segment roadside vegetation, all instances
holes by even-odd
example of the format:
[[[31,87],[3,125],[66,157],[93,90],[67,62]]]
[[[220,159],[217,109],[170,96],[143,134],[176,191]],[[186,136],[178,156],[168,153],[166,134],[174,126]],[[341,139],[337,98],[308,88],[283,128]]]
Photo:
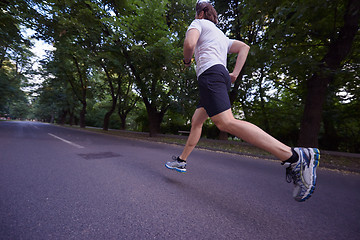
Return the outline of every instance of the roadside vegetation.
[[[205,149],[207,150],[242,155],[259,158],[279,161],[275,157],[260,149],[240,140],[235,140],[230,138],[227,140],[218,140],[203,138],[201,138],[196,148],[201,149]],[[360,154],[354,154],[339,152],[325,151],[321,150],[320,167],[335,170],[341,171],[348,174],[350,172],[360,174]],[[181,146],[185,145],[187,139],[186,132],[184,135],[160,134],[155,137],[149,137],[148,133],[119,130],[113,130],[105,131],[99,128],[93,128],[83,128],[80,130],[104,134],[140,140],[147,141],[152,141],[169,144],[181,145]],[[77,126],[62,125],[62,126],[78,129],[80,128]]]

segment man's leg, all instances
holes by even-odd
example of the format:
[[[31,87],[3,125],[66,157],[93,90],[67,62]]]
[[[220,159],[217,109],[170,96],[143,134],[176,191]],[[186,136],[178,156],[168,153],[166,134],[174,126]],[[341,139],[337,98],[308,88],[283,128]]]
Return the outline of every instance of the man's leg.
[[[193,115],[191,125],[191,130],[184,149],[182,153],[179,157],[180,159],[185,160],[186,160],[197,144],[201,136],[202,129],[203,123],[207,120],[208,116],[205,109],[201,107],[196,109]]]
[[[245,121],[235,119],[232,114],[231,109],[225,111],[210,118],[220,130],[227,132],[240,138],[247,142],[268,152],[272,154],[284,162],[292,156],[292,151],[290,147],[282,143],[273,137],[271,136],[255,125]]]
[[[168,169],[175,170],[179,172],[185,173],[186,171],[186,160],[198,142],[201,136],[202,128],[203,124],[208,117],[208,116],[204,108],[198,108],[194,113],[192,119],[192,125],[190,133],[185,147],[182,154],[178,157],[173,156],[173,161],[167,162],[165,165]]]
[[[283,161],[283,164],[287,164],[286,175],[288,183],[293,182],[294,184],[293,196],[295,200],[301,202],[311,197],[315,189],[316,181],[316,169],[319,164],[320,156],[320,151],[316,148],[296,148],[292,149],[274,138],[256,126],[248,122],[235,119],[232,114],[231,109],[214,116],[210,118],[220,130],[228,132],[258,147],[271,153]]]

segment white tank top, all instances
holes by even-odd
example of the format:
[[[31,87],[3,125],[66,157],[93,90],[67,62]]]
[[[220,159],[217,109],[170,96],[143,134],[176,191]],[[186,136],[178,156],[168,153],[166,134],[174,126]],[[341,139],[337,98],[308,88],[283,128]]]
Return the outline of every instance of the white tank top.
[[[200,36],[198,40],[197,44],[195,48],[196,72],[197,76],[200,76],[204,71],[213,66],[217,64],[221,64],[227,67],[227,55],[231,47],[233,40],[229,39],[214,23],[208,20],[204,19],[195,19],[189,27],[187,31],[194,28],[200,32]]]

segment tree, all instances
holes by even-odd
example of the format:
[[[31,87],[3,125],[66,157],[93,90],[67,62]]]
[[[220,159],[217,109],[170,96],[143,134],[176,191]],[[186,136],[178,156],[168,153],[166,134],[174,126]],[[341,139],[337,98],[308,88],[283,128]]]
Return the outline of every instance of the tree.
[[[34,19],[37,15],[29,6],[32,3],[16,0],[11,2],[7,1],[1,1],[0,4],[0,114],[7,115],[11,115],[16,118],[25,118],[26,116],[25,112],[28,103],[26,94],[20,89],[26,85],[26,79],[25,75],[29,71],[30,65],[29,59],[31,58],[32,54],[29,50],[31,46],[31,42],[22,35],[21,28],[25,26],[31,27]]]
[[[50,3],[52,7],[47,15],[51,16],[45,22],[46,29],[41,36],[49,41],[53,41],[56,49],[54,52],[54,59],[59,64],[56,71],[55,76],[60,76],[60,78],[69,82],[75,95],[82,106],[80,113],[80,127],[85,127],[85,120],[87,104],[87,100],[89,93],[88,89],[91,88],[91,72],[94,70],[95,60],[94,56],[98,50],[101,39],[99,37],[102,33],[102,24],[92,11],[90,5],[85,1],[74,1],[62,2],[54,1]]]
[[[267,2],[259,1],[230,1],[217,2],[222,10],[223,18],[222,27],[233,36],[240,36],[252,47],[245,68],[256,75],[265,77],[263,80],[259,79],[258,86],[252,84],[246,85],[243,77],[239,94],[232,94],[237,92],[237,86],[235,85],[230,96],[238,98],[245,108],[246,98],[242,97],[242,88],[257,89],[258,97],[254,97],[254,91],[246,90],[252,100],[252,106],[256,105],[256,99],[260,99],[260,111],[264,114],[256,114],[264,119],[263,127],[273,133],[271,125],[267,120],[269,115],[264,112],[271,101],[282,101],[284,97],[280,94],[275,94],[278,98],[273,100],[264,94],[263,84],[277,87],[281,89],[287,89],[294,93],[293,98],[289,103],[297,107],[288,114],[296,115],[303,112],[303,118],[299,140],[299,145],[312,146],[317,146],[323,110],[322,106],[326,103],[326,95],[328,87],[341,71],[348,72],[356,62],[352,60],[356,48],[351,48],[355,43],[355,39],[358,27],[359,1],[329,1],[323,0],[315,1],[297,1],[283,0]],[[344,68],[343,63],[351,63]],[[246,117],[248,111],[243,108]],[[343,80],[343,87],[348,79]],[[293,103],[300,100],[300,105]],[[246,35],[242,29],[247,29]],[[341,86],[335,90],[341,91]],[[301,105],[304,105],[304,113],[302,109]],[[230,17],[230,21],[225,20]]]
[[[131,70],[131,74],[134,78],[137,89],[146,107],[149,121],[149,126],[150,136],[155,136],[160,130],[160,125],[163,119],[165,113],[168,109],[172,101],[171,97],[177,89],[176,83],[179,77],[180,64],[182,46],[179,42],[177,36],[178,32],[172,32],[171,29],[176,30],[178,27],[169,28],[169,25],[174,24],[179,22],[165,17],[168,5],[166,1],[150,1],[146,0],[141,2],[135,1],[129,4],[130,8],[134,15],[128,15],[122,20],[123,25],[121,29],[124,31],[124,35],[128,37],[132,37],[132,41],[123,46],[123,52],[127,60],[127,64]]]
[[[120,90],[119,99],[118,114],[121,120],[121,129],[124,130],[126,129],[127,116],[128,116],[130,112],[134,110],[137,103],[140,100],[138,96],[132,91],[133,87],[133,79],[130,77],[125,77],[122,85]]]
[[[326,54],[318,64],[318,70],[307,80],[307,95],[306,99],[303,119],[301,125],[298,144],[302,146],[318,146],[318,135],[320,128],[321,116],[327,93],[328,86],[332,83],[336,72],[342,67],[344,60],[348,57],[356,34],[357,34],[360,14],[360,2],[356,0],[348,0],[345,10],[343,23],[341,27],[335,29],[330,40]]]
[[[124,35],[124,31],[122,28],[123,22],[123,18],[131,14],[126,10],[127,6],[126,1],[101,1],[99,2],[88,2],[89,6],[92,8],[93,14],[101,24],[101,32],[98,37],[101,38],[99,45],[101,47],[96,51],[94,53],[97,59],[96,63],[99,65],[103,72],[105,85],[101,86],[110,96],[111,100],[110,109],[105,113],[103,127],[104,130],[108,130],[110,118],[116,108],[118,99],[120,105],[118,109],[119,116],[121,117],[122,125],[125,129],[126,116],[131,110],[127,104],[133,105],[131,100],[127,101],[128,97],[132,96],[128,90],[125,94],[123,90],[127,86],[132,86],[132,81],[128,81],[127,75],[129,74],[129,67],[126,66],[125,55],[122,50],[133,40]],[[123,81],[125,77],[127,81]]]
[[[56,122],[60,124],[66,123],[66,116],[69,115],[68,123],[73,124],[73,113],[76,106],[73,105],[75,101],[73,98],[72,90],[71,90],[69,85],[66,81],[62,81],[58,78],[52,78],[48,77],[42,84],[40,88],[36,90],[36,96],[33,100],[33,110],[34,118],[41,121],[53,123]]]
[[[292,144],[302,137],[307,141],[319,139],[321,147],[354,150],[358,141],[350,140],[348,136],[357,137],[358,121],[346,111],[354,111],[359,105],[359,68],[358,1],[323,0],[311,1],[278,0],[272,1],[252,0],[228,1],[215,1],[220,18],[220,28],[232,38],[244,41],[251,46],[246,65],[230,93],[230,98],[237,115],[256,124],[277,138]],[[51,64],[49,86],[64,88],[55,95],[65,90],[67,100],[73,104],[67,107],[56,104],[58,119],[63,119],[80,104],[81,125],[84,126],[86,109],[90,109],[97,119],[104,114],[103,128],[108,129],[110,116],[117,110],[124,128],[130,110],[136,105],[146,115],[138,117],[148,122],[150,135],[154,136],[161,130],[160,126],[167,130],[176,125],[188,126],[197,98],[197,83],[194,71],[182,69],[182,46],[186,30],[194,15],[195,0],[166,1],[134,0],[122,1],[112,0],[52,1],[39,1],[37,9],[42,14],[37,21],[39,23],[36,36],[41,37],[54,44],[56,49],[48,59]],[[3,64],[15,59],[9,50]],[[227,61],[230,72],[235,61],[234,55]],[[299,138],[301,115],[303,119]],[[61,80],[67,84],[57,85]],[[77,102],[69,96],[76,96]],[[136,103],[139,98],[143,103]]]
[[[245,119],[250,120],[254,120],[249,114],[254,109],[254,105],[259,104],[260,108],[256,108],[258,117],[262,121],[256,121],[269,133],[272,129],[268,120],[268,115],[266,107],[266,100],[270,97],[265,94],[272,84],[273,80],[269,77],[273,69],[273,60],[272,53],[269,49],[270,42],[268,36],[267,31],[271,25],[276,6],[279,1],[237,1],[229,0],[227,1],[220,1],[216,2],[216,7],[219,12],[219,16],[220,20],[219,27],[233,39],[243,41],[249,45],[251,49],[245,65],[233,86],[229,94],[230,100],[232,106],[237,105],[236,101],[241,104]],[[235,63],[235,57],[231,56],[228,60],[228,67],[230,72]],[[220,133],[220,138],[227,139],[227,134]]]

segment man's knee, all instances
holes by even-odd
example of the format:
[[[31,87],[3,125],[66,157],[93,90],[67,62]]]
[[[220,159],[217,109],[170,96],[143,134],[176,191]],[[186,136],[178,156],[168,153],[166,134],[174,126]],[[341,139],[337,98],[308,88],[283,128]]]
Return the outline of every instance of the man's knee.
[[[191,128],[202,128],[203,124],[203,122],[199,121],[192,121],[191,124]]]
[[[232,122],[226,119],[222,119],[219,121],[215,121],[214,123],[220,131],[227,132],[229,132],[229,127],[231,123]]]
[[[202,128],[204,121],[202,118],[198,117],[193,117],[191,122],[191,126],[195,128]]]

